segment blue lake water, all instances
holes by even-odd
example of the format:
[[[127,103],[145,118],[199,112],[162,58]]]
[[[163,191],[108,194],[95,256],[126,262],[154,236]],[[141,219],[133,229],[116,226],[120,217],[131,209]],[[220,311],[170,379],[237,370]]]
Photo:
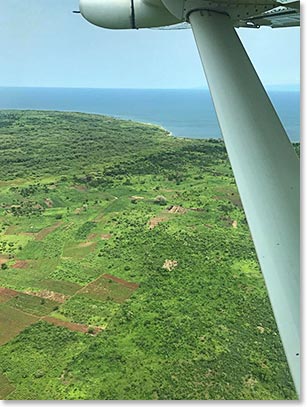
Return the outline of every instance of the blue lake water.
[[[209,92],[204,89],[181,89],[175,90],[161,89],[107,89],[63,88],[0,88],[0,109],[27,109],[71,111],[102,114],[149,123],[161,125],[178,137],[203,138],[217,138],[221,137],[219,126]],[[300,93],[296,91],[269,91],[270,97],[281,119],[289,137],[293,141],[299,141],[300,135]]]

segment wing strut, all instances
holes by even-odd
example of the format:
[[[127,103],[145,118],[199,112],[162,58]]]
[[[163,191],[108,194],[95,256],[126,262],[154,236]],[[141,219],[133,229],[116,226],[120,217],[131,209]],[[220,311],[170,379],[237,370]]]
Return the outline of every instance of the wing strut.
[[[254,242],[276,320],[296,389],[300,394],[300,283],[299,260],[299,161],[280,121],[228,16],[217,12],[192,9],[188,17],[191,24],[208,82],[220,125]]]

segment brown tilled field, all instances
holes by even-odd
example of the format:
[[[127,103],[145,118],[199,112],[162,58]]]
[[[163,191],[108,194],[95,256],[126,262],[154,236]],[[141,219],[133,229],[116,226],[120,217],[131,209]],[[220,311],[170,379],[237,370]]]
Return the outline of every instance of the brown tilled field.
[[[88,333],[90,327],[86,325],[82,324],[73,323],[68,321],[64,321],[57,318],[47,316],[42,318],[42,320],[57,326],[61,326],[70,329],[70,330],[79,332],[84,333]],[[98,328],[92,328],[91,333],[92,334],[96,334],[102,330]]]
[[[33,315],[27,314],[19,310],[12,308],[5,304],[0,304],[0,346],[8,342],[24,329],[35,322],[39,319],[38,317]]]
[[[132,289],[135,290],[139,287],[139,284],[137,283],[129,282],[125,280],[109,274],[105,274],[101,276],[103,277],[103,278],[112,280],[120,284],[124,285],[124,286]]]
[[[12,268],[19,269],[23,269],[27,268],[28,264],[27,260],[17,260],[12,266]]]
[[[44,239],[47,235],[54,231],[62,225],[62,222],[58,222],[53,225],[49,227],[43,229],[38,232],[35,237],[35,240],[39,240],[39,241]]]
[[[2,287],[0,287],[0,303],[4,303],[8,301],[12,298],[18,295],[18,293],[17,291]]]

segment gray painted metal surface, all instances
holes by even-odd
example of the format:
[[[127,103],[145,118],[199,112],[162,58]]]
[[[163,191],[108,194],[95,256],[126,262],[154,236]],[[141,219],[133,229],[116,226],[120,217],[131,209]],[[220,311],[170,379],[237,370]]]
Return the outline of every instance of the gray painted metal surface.
[[[194,11],[189,17],[202,61],[231,163],[268,291],[273,310],[297,392],[300,393],[300,292],[299,251],[299,161],[276,113],[236,33],[228,16],[209,11]]]

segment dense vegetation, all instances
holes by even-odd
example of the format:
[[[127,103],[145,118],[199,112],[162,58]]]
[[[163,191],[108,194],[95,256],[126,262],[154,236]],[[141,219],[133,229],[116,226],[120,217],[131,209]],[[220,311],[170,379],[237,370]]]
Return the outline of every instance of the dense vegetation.
[[[10,399],[292,399],[296,396],[244,214],[223,143],[219,140],[176,139],[158,127],[99,116],[74,113],[18,111],[1,111],[0,116],[0,265],[0,397]]]

